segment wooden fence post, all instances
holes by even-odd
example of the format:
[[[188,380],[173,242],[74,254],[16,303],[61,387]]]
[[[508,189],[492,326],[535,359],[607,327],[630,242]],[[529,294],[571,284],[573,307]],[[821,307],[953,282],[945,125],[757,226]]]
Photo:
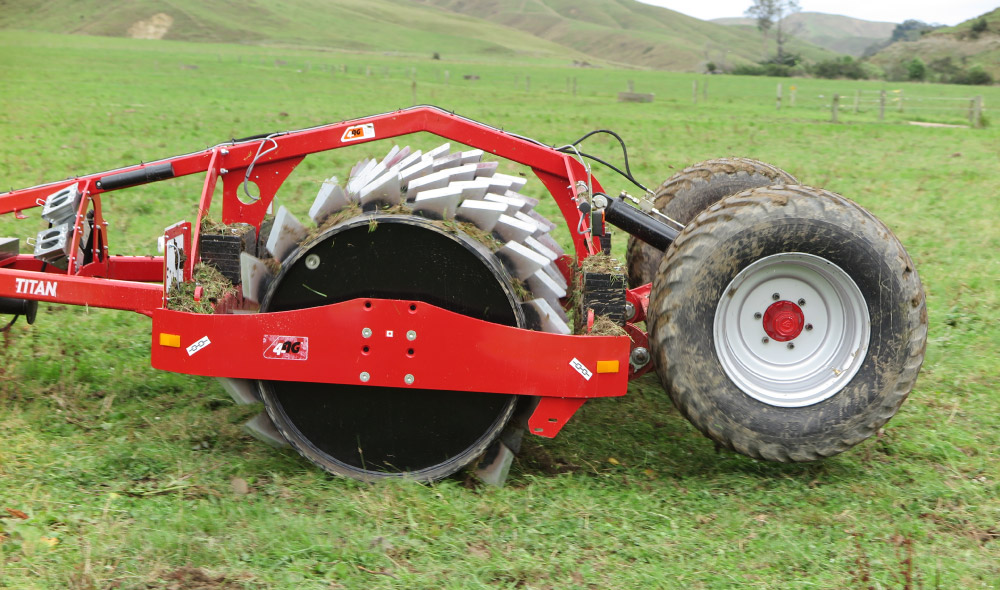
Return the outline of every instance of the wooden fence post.
[[[857,114],[859,110],[860,97],[861,91],[856,89],[853,108],[853,114]]]
[[[782,96],[782,84],[778,82],[776,93],[776,110],[780,110],[781,106]]]
[[[884,121],[885,106],[886,100],[886,92],[883,88],[880,93],[879,121]]]
[[[633,80],[629,80],[627,81],[628,91],[630,93],[634,93],[634,82]]]
[[[697,104],[698,100],[698,81],[694,79],[692,86],[692,98],[693,104]]]
[[[840,95],[835,93],[832,98],[831,111],[831,120],[834,124],[838,122],[838,113],[839,107]]]
[[[973,100],[973,111],[972,124],[974,128],[982,128],[982,111],[983,99],[982,95],[977,95]]]

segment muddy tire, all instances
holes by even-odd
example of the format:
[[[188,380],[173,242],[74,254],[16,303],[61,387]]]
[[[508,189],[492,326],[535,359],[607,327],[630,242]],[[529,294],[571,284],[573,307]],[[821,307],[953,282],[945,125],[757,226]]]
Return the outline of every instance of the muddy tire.
[[[752,457],[783,462],[810,461],[840,453],[871,436],[893,416],[914,385],[924,354],[928,326],[924,295],[914,264],[893,234],[871,214],[849,200],[827,191],[803,186],[772,186],[746,191],[724,199],[696,217],[672,245],[653,282],[650,315],[650,339],[661,380],[679,411],[708,437],[733,450]]]
[[[682,224],[688,224],[699,213],[721,199],[747,189],[776,184],[799,184],[796,179],[781,169],[759,161],[745,158],[722,158],[705,161],[689,167],[669,178],[657,190],[654,199],[656,209]],[[650,283],[655,275],[663,256],[662,252],[631,235],[628,242],[627,257],[629,285],[635,287]]]

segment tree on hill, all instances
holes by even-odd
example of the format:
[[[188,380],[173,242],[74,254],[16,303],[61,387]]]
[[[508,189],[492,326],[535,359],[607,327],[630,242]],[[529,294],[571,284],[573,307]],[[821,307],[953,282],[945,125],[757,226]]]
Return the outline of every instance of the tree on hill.
[[[753,4],[745,11],[745,15],[755,18],[757,28],[761,31],[763,39],[764,57],[767,58],[767,38],[770,31],[774,27],[777,47],[777,62],[783,61],[784,47],[791,35],[786,24],[783,29],[782,21],[785,17],[801,10],[798,0],[753,0]]]

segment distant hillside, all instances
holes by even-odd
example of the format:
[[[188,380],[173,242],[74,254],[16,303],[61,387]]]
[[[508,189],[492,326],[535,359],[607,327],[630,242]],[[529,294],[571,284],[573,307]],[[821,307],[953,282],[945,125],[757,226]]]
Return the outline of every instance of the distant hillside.
[[[723,66],[735,63],[756,62],[762,58],[761,39],[758,32],[733,29],[690,17],[674,11],[629,0],[522,0],[515,2],[500,0],[418,0],[457,13],[476,16],[511,27],[572,48],[578,51],[618,62],[662,69],[700,71],[709,60]],[[791,49],[811,60],[827,59],[835,55],[826,50],[798,41]]]
[[[959,71],[978,66],[992,75],[995,80],[1000,80],[1000,7],[990,12],[952,27],[938,29],[925,35],[917,41],[892,43],[869,58],[871,62],[884,68],[891,77],[902,77],[901,70],[905,71],[905,64],[918,57],[927,65],[933,73],[946,79]],[[988,26],[985,31],[977,32],[972,28],[982,17]]]
[[[839,15],[811,12],[800,12],[787,16],[781,24],[797,38],[817,46],[839,53],[860,57],[867,48],[875,44],[890,39],[896,23],[867,21]],[[715,18],[711,22],[724,25],[742,27],[745,31],[755,27],[755,20],[745,17]]]
[[[0,0],[0,28],[66,33],[190,41],[288,45],[372,52],[394,52],[429,56],[439,52],[444,58],[505,59],[520,56],[570,62],[610,63],[680,71],[703,71],[707,61],[722,67],[761,60],[761,39],[758,31],[743,31],[695,19],[666,9],[628,0],[345,0],[216,0],[135,0],[114,4],[101,0]],[[791,49],[813,60],[828,59],[833,53],[798,41]]]
[[[164,0],[134,0],[118,3],[101,0],[0,0],[0,28],[34,30],[47,32],[210,42],[295,45],[363,51],[394,52],[431,55],[435,51],[447,57],[465,56],[506,57],[521,55],[569,61],[588,57],[566,47],[498,24],[459,14],[446,12],[409,0],[244,0],[240,1]]]

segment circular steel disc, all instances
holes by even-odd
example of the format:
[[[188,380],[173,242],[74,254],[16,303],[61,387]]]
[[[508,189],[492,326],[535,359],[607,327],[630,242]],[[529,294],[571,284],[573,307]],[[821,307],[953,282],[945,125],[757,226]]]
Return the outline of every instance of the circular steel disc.
[[[272,381],[259,381],[259,388],[268,412],[278,429],[301,454],[330,472],[365,480],[399,476],[431,481],[446,476],[475,459],[497,437],[513,412],[518,396],[476,392],[454,392],[397,387]],[[303,245],[283,262],[281,270],[262,300],[261,312],[273,312],[319,306],[363,297],[420,300],[468,316],[510,326],[523,325],[523,316],[509,279],[492,253],[477,241],[416,216],[377,214],[360,216],[331,228]]]

